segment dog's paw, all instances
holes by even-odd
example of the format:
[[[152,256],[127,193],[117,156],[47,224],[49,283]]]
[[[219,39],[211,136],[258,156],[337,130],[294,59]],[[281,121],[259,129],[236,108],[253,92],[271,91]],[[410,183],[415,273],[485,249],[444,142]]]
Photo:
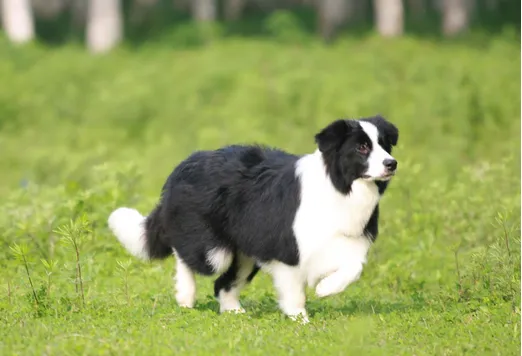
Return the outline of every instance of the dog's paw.
[[[185,308],[193,308],[195,304],[195,298],[191,295],[177,294],[176,297],[177,302],[180,307]]]
[[[289,315],[289,316],[291,320],[298,322],[301,324],[305,324],[309,323],[309,320],[307,314],[305,310],[303,310],[296,313],[297,314]]]
[[[337,294],[343,291],[347,287],[344,283],[333,275],[323,279],[316,287],[315,291],[317,296],[321,298]]]
[[[231,313],[238,314],[245,313],[245,309],[241,306],[240,302],[231,298],[222,298],[218,301],[220,301],[220,313]]]
[[[235,307],[233,308],[220,308],[220,313],[229,313],[238,314],[242,314],[246,312],[244,308],[240,307]]]

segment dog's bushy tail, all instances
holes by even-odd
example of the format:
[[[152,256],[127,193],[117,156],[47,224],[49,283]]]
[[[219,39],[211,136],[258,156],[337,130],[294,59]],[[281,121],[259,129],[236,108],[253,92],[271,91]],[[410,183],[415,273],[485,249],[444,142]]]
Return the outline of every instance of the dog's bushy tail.
[[[108,220],[108,224],[111,230],[125,248],[133,255],[144,260],[159,259],[163,259],[172,255],[173,249],[163,242],[164,232],[161,226],[160,217],[160,206],[158,206],[146,217],[140,214],[137,210],[124,207],[119,208],[112,212]]]

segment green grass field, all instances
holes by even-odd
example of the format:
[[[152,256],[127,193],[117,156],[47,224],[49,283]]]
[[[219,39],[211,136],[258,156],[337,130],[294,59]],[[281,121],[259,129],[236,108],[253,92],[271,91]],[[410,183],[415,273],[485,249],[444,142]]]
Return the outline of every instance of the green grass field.
[[[520,355],[520,48],[518,40],[500,36],[477,42],[436,42],[415,38],[387,41],[371,37],[342,40],[329,47],[312,41],[294,46],[275,41],[231,38],[199,47],[172,50],[166,47],[123,48],[105,57],[91,57],[74,45],[52,48],[35,45],[17,50],[0,38],[0,355],[110,355],[227,354],[256,355],[284,354],[335,355]],[[308,291],[309,325],[300,325],[280,315],[270,278],[263,273],[242,293],[246,315],[219,315],[217,302],[212,297],[212,279],[198,278],[198,304],[194,310],[182,310],[176,305],[173,293],[173,259],[146,264],[130,257],[109,232],[105,221],[115,206],[133,206],[145,213],[153,207],[165,179],[175,165],[193,150],[215,148],[228,143],[261,142],[301,154],[314,150],[313,135],[324,125],[338,117],[357,117],[381,113],[400,128],[400,139],[394,154],[400,167],[382,202],[381,232],[361,279],[341,294],[321,301]]]

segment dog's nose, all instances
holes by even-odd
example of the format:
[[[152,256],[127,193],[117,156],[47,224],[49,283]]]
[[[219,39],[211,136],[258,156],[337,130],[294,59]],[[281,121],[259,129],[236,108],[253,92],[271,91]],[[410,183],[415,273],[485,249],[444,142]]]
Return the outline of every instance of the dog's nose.
[[[394,159],[385,159],[383,162],[383,164],[386,168],[388,171],[392,172],[396,170],[397,166],[397,161]]]

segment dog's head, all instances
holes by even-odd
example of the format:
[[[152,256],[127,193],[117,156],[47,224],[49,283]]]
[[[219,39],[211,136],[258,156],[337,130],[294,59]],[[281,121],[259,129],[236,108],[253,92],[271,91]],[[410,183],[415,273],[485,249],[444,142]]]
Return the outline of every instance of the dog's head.
[[[398,129],[381,116],[376,116],[357,120],[337,120],[326,127],[315,136],[315,140],[322,155],[326,168],[335,187],[343,193],[349,192],[351,184],[354,180],[359,179],[370,181],[389,181],[396,171],[397,162],[391,155],[392,147],[396,145],[398,140]]]

